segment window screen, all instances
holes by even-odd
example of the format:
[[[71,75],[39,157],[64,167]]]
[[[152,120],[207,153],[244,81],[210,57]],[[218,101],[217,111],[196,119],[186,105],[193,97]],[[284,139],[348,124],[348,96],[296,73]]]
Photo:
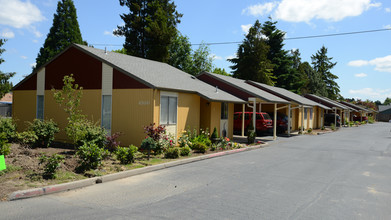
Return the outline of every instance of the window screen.
[[[177,97],[167,96],[161,96],[160,105],[161,103],[160,116],[160,124],[176,124],[177,122]]]
[[[44,119],[44,96],[42,95],[38,95],[37,98],[37,105],[36,118],[42,120]]]
[[[228,119],[228,103],[221,103],[221,119]]]
[[[314,119],[313,118],[313,109],[310,109],[310,120]]]
[[[306,120],[308,116],[307,113],[307,109],[304,109],[304,119]]]
[[[102,98],[102,127],[103,127],[110,132],[111,130],[111,126],[112,108],[112,96],[110,95],[103,95]]]

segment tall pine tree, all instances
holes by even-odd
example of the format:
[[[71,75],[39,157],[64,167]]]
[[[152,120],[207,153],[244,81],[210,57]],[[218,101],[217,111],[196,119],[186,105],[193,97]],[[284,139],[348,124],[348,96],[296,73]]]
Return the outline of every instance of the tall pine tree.
[[[316,54],[311,56],[312,63],[313,67],[313,69],[321,75],[322,79],[326,86],[327,97],[334,100],[337,100],[340,95],[339,93],[340,91],[339,87],[336,81],[335,80],[339,77],[331,73],[331,69],[338,63],[335,62],[334,64],[331,60],[334,58],[327,56],[327,48],[323,45],[320,50],[318,50]]]
[[[276,86],[284,88],[294,92],[298,92],[302,86],[303,82],[301,82],[300,75],[297,69],[293,68],[293,57],[289,53],[289,51],[283,49],[284,45],[283,40],[284,42],[285,33],[276,27],[277,22],[273,22],[270,17],[269,20],[264,23],[262,27],[262,34],[265,36],[266,42],[269,47],[269,51],[267,57],[273,65],[273,73],[276,78]]]
[[[269,47],[266,43],[264,38],[261,32],[261,25],[258,19],[250,29],[248,33],[242,43],[239,47],[237,53],[237,57],[232,59],[228,59],[228,61],[232,62],[234,66],[231,66],[232,72],[234,77],[247,80],[252,80],[257,82],[264,83],[270,85],[274,85],[273,66],[267,56],[269,52]]]
[[[320,96],[327,96],[326,86],[319,72],[315,71],[308,62],[304,62],[299,65],[298,69],[301,74],[303,79],[305,79],[305,84],[302,88],[301,90],[301,94],[308,94],[308,93]]]
[[[54,15],[53,24],[50,30],[44,43],[43,47],[40,48],[40,51],[36,59],[36,65],[34,71],[40,67],[59,53],[67,47],[72,43],[75,43],[87,45],[86,41],[83,41],[79,26],[77,19],[77,15],[73,0],[60,0],[57,5],[57,10]]]
[[[172,40],[177,33],[176,25],[180,22],[182,15],[176,11],[176,5],[170,0],[119,0],[120,6],[125,6],[129,8],[129,13],[120,15],[125,24],[122,26],[118,26],[114,33],[116,35],[125,37],[124,47],[128,54],[131,55],[164,62],[168,62],[169,58],[169,46]]]

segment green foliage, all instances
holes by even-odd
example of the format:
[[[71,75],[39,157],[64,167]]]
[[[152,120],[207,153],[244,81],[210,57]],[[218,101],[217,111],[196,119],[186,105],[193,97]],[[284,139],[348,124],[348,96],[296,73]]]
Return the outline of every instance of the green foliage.
[[[102,165],[102,160],[109,155],[109,151],[102,148],[95,144],[89,144],[85,143],[84,145],[80,146],[76,153],[79,159],[79,165],[78,169],[82,171],[84,171],[97,168]]]
[[[373,124],[375,122],[373,116],[369,116],[368,118],[368,122],[369,124]]]
[[[273,75],[273,65],[267,56],[270,48],[267,44],[265,40],[262,36],[261,29],[261,23],[257,20],[254,25],[250,28],[248,33],[242,43],[239,47],[237,51],[237,57],[232,59],[227,59],[234,64],[231,67],[234,77],[237,78],[254,81],[270,85],[274,85],[276,79]]]
[[[127,54],[127,52],[125,48],[120,48],[122,49],[112,50],[112,52],[114,52],[122,54]]]
[[[219,144],[213,143],[210,147],[210,151],[214,151],[217,150],[218,146],[217,145]]]
[[[13,86],[12,82],[9,82],[10,78],[11,78],[17,73],[13,72],[7,73],[2,73],[4,72],[0,71],[0,97],[4,97],[3,96],[10,91]],[[2,49],[2,47],[7,40],[5,39],[0,39],[0,64],[4,62],[4,59],[1,58],[2,53],[5,52],[5,49]]]
[[[47,156],[46,155],[42,155],[39,159],[40,160],[39,164],[44,164],[44,169],[43,178],[48,179],[54,179],[57,177],[56,172],[59,167],[60,169],[61,164],[64,160],[65,157],[62,155],[55,154],[47,158]]]
[[[210,50],[208,46],[206,44],[202,43],[192,54],[192,60],[191,64],[189,68],[186,72],[193,75],[196,75],[204,71],[210,72],[212,70],[213,62],[213,57],[210,56]]]
[[[336,100],[339,96],[340,89],[336,81],[335,80],[339,77],[331,73],[331,69],[338,63],[334,63],[330,61],[334,58],[329,58],[327,55],[327,48],[323,46],[322,46],[320,50],[314,55],[311,56],[312,64],[313,65],[313,69],[320,74],[326,86],[327,97],[333,100]]]
[[[383,103],[383,105],[390,105],[391,103],[391,98],[387,97]]]
[[[253,130],[249,130],[248,133],[247,139],[247,143],[250,144],[254,143],[256,138],[256,132]]]
[[[191,44],[188,37],[183,35],[178,32],[173,38],[170,45],[169,46],[169,52],[170,58],[169,56],[168,64],[186,72],[189,70],[192,65],[192,51]]]
[[[141,150],[144,152],[146,152],[148,156],[148,161],[150,158],[151,151],[155,150],[157,147],[157,143],[150,137],[148,137],[144,139],[141,144],[140,149]]]
[[[322,125],[321,130],[325,130],[325,127],[323,126]]]
[[[18,134],[17,132],[15,138],[18,143],[22,146],[26,147],[30,147],[34,145],[37,142],[38,138],[34,131],[26,131],[19,133]]]
[[[227,72],[226,71],[224,68],[219,68],[215,67],[212,71],[212,72],[220,75],[231,76],[233,76]]]
[[[194,142],[203,143],[208,147],[212,144],[211,140],[209,138],[209,132],[207,128],[204,132],[204,130],[200,129],[200,134],[192,139],[191,142],[196,143]]]
[[[308,134],[311,134],[313,130],[311,129],[313,128],[309,128],[307,131]]]
[[[186,156],[189,156],[191,153],[191,148],[188,146],[184,146],[186,147],[181,147],[180,150],[180,156],[184,156],[182,157]]]
[[[52,27],[51,27],[43,46],[41,47],[38,55],[36,59],[36,66],[34,70],[36,70],[50,60],[55,56],[66,48],[73,43],[88,45],[85,41],[83,41],[81,33],[77,19],[76,9],[74,5],[73,0],[60,0],[57,5],[57,10],[54,15]]]
[[[54,135],[59,132],[59,129],[56,123],[52,120],[42,120],[36,119],[31,123],[30,121],[28,131],[34,132],[37,137],[37,140],[35,144],[38,147],[49,147],[49,146],[54,139]]]
[[[6,137],[8,141],[9,142],[10,142],[15,138],[16,130],[16,125],[13,119],[11,118],[0,117],[0,133],[5,133]]]
[[[201,153],[205,153],[208,149],[209,147],[203,142],[194,142],[192,146],[192,149],[196,152]]]
[[[154,0],[156,1],[142,0],[137,1],[129,0],[119,0],[120,5],[128,8],[130,12],[119,15],[124,22],[124,26],[117,26],[117,28],[114,32],[115,35],[125,37],[124,47],[128,54],[158,61],[167,62],[169,58],[169,46],[173,38],[177,32],[176,26],[182,16],[176,10],[176,5],[169,0]]]
[[[5,133],[0,133],[0,155],[4,155],[5,156],[10,154],[10,145],[11,144],[7,143],[7,138]]]
[[[115,154],[117,157],[117,158],[121,163],[122,164],[129,164],[133,162],[134,162],[135,155],[138,149],[136,146],[132,145],[128,146],[130,147],[118,147],[115,152]]]
[[[219,137],[218,134],[216,127],[215,126],[211,136],[211,139],[215,139]]]
[[[308,62],[304,62],[299,65],[298,71],[301,73],[302,77],[306,79],[305,85],[304,86],[301,90],[301,94],[312,94],[320,96],[327,96],[326,85],[324,82],[320,73],[314,70]]]
[[[170,147],[166,149],[164,153],[164,157],[166,158],[173,159],[179,158],[180,152],[180,148],[178,147]]]
[[[330,123],[332,124],[330,125],[332,130],[334,131],[335,129],[336,131],[336,127],[334,123]]]
[[[105,129],[101,127],[96,123],[92,123],[91,121],[87,120],[83,119],[85,120],[80,120],[73,123],[68,127],[72,127],[73,129],[71,132],[69,131],[72,135],[77,146],[80,146],[84,144],[89,144],[87,145],[95,144],[100,147],[104,147],[106,143],[106,135],[107,133]]]

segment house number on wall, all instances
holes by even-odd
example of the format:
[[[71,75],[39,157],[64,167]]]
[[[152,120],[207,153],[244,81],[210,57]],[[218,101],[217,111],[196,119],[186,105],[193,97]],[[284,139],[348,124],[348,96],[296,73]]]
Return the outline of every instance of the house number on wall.
[[[149,105],[150,103],[150,101],[139,101],[138,104],[141,105]]]

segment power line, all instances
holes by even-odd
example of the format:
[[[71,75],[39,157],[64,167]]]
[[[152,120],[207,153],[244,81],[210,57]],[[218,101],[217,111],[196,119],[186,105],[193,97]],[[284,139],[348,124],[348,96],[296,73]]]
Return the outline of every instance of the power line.
[[[286,38],[283,40],[290,40],[309,39],[314,38],[331,37],[338,36],[351,35],[368,33],[386,31],[390,31],[391,29],[391,28],[386,28],[382,29],[368,30],[362,31],[348,32],[332,34],[318,35],[303,36],[299,37],[294,37]],[[210,46],[211,45],[219,45],[236,44],[240,44],[243,42],[241,41],[234,41],[230,42],[218,42],[206,43],[202,43],[190,44],[193,46],[206,45]],[[109,46],[107,47],[116,46],[122,46],[124,45],[112,44],[93,44],[91,45],[100,46]]]

